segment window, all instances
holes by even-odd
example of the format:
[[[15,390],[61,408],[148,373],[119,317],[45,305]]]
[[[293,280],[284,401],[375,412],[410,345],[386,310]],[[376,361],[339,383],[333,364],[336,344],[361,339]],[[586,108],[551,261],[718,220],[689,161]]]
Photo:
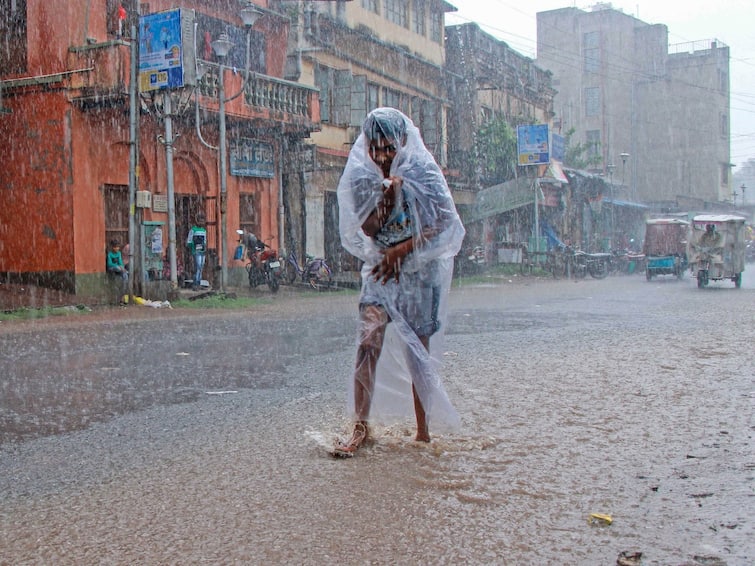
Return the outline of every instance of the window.
[[[729,170],[730,172],[729,164],[721,164],[721,185],[724,186],[728,186],[729,184]]]
[[[367,89],[367,98],[368,112],[380,106],[379,99],[379,85],[373,83],[369,83]]]
[[[598,31],[583,34],[583,64],[585,73],[598,73],[600,70],[601,59],[599,42],[600,38]]]
[[[422,36],[425,36],[427,28],[426,21],[426,9],[425,0],[414,0],[412,7],[412,31]]]
[[[401,97],[399,92],[388,88],[383,88],[383,96],[382,105],[387,107],[400,108]]]
[[[330,75],[333,70],[319,65],[315,67],[315,86],[319,89],[320,111],[320,115],[322,122],[330,122],[331,116],[331,100]]]
[[[385,19],[403,27],[408,28],[408,11],[407,0],[384,0]]]
[[[27,33],[26,0],[0,0],[0,68],[3,73],[24,73],[27,69]]]
[[[443,35],[444,31],[443,22],[443,13],[436,11],[432,11],[430,15],[430,39],[435,42],[441,44],[443,43]]]
[[[591,158],[599,156],[600,148],[600,130],[590,130],[586,132],[586,136],[587,156]]]
[[[600,113],[601,104],[600,91],[599,87],[587,87],[585,90],[585,115],[589,117],[592,116],[598,116]]]
[[[363,8],[368,10],[374,13],[379,14],[379,7],[378,0],[361,0],[361,4]]]
[[[728,116],[725,112],[720,115],[720,133],[722,137],[728,137],[729,133],[729,121]]]
[[[260,237],[256,198],[256,194],[250,193],[239,193],[239,228],[252,233]]]
[[[338,70],[318,65],[315,69],[315,85],[319,90],[321,121],[346,126],[350,118],[351,108],[350,102],[352,85],[352,76],[348,69]]]
[[[129,241],[129,193],[127,185],[105,185],[103,189],[105,224],[105,240],[104,245],[108,246],[110,241],[115,239],[120,242],[122,249]]]

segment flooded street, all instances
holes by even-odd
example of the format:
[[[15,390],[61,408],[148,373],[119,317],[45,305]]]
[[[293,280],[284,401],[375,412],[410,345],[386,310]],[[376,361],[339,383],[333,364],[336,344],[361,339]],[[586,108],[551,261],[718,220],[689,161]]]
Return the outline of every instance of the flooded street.
[[[749,265],[739,291],[728,281],[699,290],[693,279],[658,278],[648,283],[642,275],[568,281],[505,279],[453,289],[442,372],[447,391],[463,419],[460,434],[434,436],[431,445],[413,443],[413,423],[377,431],[377,443],[350,460],[331,460],[324,448],[349,427],[342,409],[354,354],[356,297],[352,292],[288,297],[284,292],[254,311],[180,316],[171,311],[136,320],[84,320],[0,327],[0,564],[560,564],[613,565],[621,552],[642,552],[642,565],[743,565],[755,563],[753,415],[755,400],[755,270]],[[613,523],[589,523],[591,513],[610,515]]]

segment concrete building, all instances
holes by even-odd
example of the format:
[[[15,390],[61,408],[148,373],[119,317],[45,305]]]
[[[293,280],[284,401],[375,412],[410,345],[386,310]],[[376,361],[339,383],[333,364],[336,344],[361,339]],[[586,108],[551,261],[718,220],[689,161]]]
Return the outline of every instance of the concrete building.
[[[289,29],[289,18],[269,8],[267,0],[254,1],[262,16],[250,27],[241,22],[241,3],[176,0],[154,0],[141,6],[144,15],[181,8],[180,28],[142,30],[140,52],[169,54],[180,52],[186,87],[143,91],[139,98],[138,157],[130,164],[129,92],[131,84],[130,29],[138,24],[139,10],[136,0],[85,1],[16,0],[5,4],[0,20],[0,81],[3,111],[0,118],[0,271],[3,279],[48,285],[81,294],[100,294],[106,286],[105,251],[111,237],[129,242],[130,211],[136,220],[133,278],[145,287],[192,271],[185,243],[188,230],[201,211],[208,219],[209,259],[204,276],[212,281],[222,274],[231,282],[243,280],[243,263],[232,259],[237,227],[247,228],[274,247],[280,247],[284,186],[294,166],[284,158],[284,150],[319,127],[318,95],[314,88],[283,80]],[[221,85],[227,126],[225,167],[219,166]],[[233,45],[230,54],[220,59],[213,45],[224,33]],[[129,204],[133,177],[140,192],[133,208]],[[174,264],[181,274],[165,271]],[[175,245],[176,259],[167,257]]]
[[[594,170],[611,179],[617,200],[642,201],[659,208],[674,208],[678,196],[714,200],[731,200],[729,125],[729,48],[717,41],[697,42],[680,46],[668,46],[668,28],[661,24],[651,25],[602,3],[587,11],[576,8],[567,8],[537,13],[537,64],[553,73],[555,125],[563,134],[574,128],[573,140],[587,145],[600,159]]]
[[[299,193],[286,195],[294,207],[299,202],[298,220],[287,224],[286,242],[296,246],[300,254],[324,255],[337,271],[352,271],[357,267],[352,257],[342,251],[338,229],[336,189],[350,149],[368,112],[379,106],[395,106],[410,117],[420,129],[426,145],[443,168],[448,164],[447,114],[449,105],[446,91],[447,81],[444,69],[444,15],[454,7],[443,0],[355,0],[346,2],[281,1],[274,4],[292,20],[286,78],[319,89],[322,126],[299,150],[301,169],[298,179]]]
[[[485,127],[498,122],[506,122],[514,136],[510,141],[514,144],[517,125],[550,124],[554,97],[550,73],[536,65],[534,61],[510,48],[506,43],[482,31],[476,23],[446,27],[446,68],[448,72],[449,97],[452,101],[449,123],[449,167],[458,173],[452,184],[456,191],[457,199],[467,230],[467,248],[483,245],[487,261],[496,261],[503,246],[526,243],[533,230],[534,179],[546,175],[546,167],[517,167],[516,146],[512,144],[513,154],[507,156],[508,165],[499,170],[492,166],[481,133]],[[556,187],[544,184],[543,189],[549,196],[538,201],[539,211],[555,207],[561,200]]]

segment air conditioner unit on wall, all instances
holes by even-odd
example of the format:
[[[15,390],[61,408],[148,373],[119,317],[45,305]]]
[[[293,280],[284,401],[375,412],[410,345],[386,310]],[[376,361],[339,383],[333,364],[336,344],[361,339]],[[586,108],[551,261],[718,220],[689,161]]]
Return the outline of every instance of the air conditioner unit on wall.
[[[136,207],[141,208],[152,208],[152,195],[150,191],[136,191]]]

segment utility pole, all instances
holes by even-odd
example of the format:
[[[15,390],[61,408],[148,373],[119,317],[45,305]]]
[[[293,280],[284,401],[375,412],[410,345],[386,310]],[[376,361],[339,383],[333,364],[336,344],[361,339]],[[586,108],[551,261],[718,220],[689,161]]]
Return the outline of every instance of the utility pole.
[[[138,114],[139,116],[137,75],[138,65],[138,45],[137,26],[131,25],[130,66],[129,103],[129,227],[129,245],[128,260],[129,264],[128,285],[129,305],[133,305],[134,289],[134,274],[138,271],[135,260],[136,238],[135,199],[138,186]]]

